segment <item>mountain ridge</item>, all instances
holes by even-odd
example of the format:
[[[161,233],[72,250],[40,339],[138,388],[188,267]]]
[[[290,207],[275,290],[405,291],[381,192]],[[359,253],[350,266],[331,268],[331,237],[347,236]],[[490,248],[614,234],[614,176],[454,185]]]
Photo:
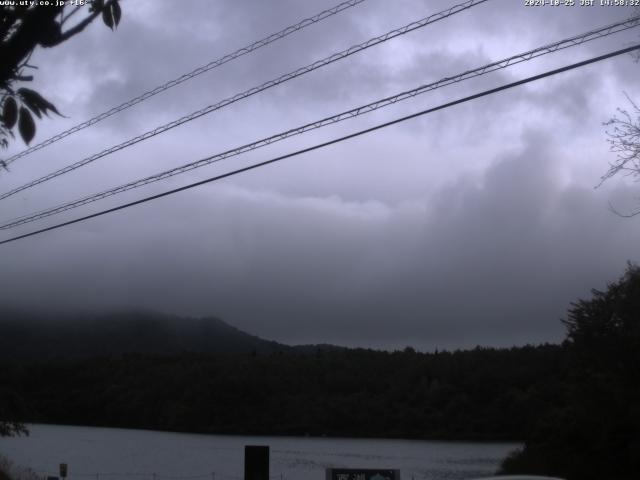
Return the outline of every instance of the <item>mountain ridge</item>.
[[[102,314],[88,313],[63,314],[59,313],[37,313],[5,308],[0,310],[0,360],[21,361],[77,360],[98,357],[106,357],[137,353],[142,354],[169,355],[184,353],[223,354],[265,354],[281,352],[309,352],[318,349],[343,349],[332,345],[308,345],[292,346],[259,337],[243,331],[214,316],[200,317],[185,317],[160,313],[149,310],[137,309],[120,310]]]

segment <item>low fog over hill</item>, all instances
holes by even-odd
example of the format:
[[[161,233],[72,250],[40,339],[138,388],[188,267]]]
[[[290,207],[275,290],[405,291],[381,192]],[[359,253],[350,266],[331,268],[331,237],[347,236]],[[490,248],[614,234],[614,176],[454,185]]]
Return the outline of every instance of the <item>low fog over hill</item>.
[[[244,332],[215,317],[198,318],[182,317],[141,310],[120,311],[107,314],[55,314],[33,313],[6,308],[0,311],[0,360],[35,361],[58,359],[78,359],[102,356],[111,356],[132,353],[168,355],[187,352],[215,354],[220,353],[267,353],[294,350],[294,347],[262,339]],[[315,348],[310,346],[295,349]]]

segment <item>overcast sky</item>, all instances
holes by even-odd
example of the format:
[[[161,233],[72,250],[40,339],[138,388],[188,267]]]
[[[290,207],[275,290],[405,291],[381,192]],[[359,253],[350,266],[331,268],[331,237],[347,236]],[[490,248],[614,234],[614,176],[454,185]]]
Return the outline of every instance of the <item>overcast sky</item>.
[[[628,261],[640,261],[640,217],[625,220],[610,212],[609,202],[623,212],[634,207],[640,185],[621,176],[594,190],[615,154],[609,152],[603,122],[628,104],[624,93],[640,101],[639,66],[627,55],[403,123],[377,132],[170,197],[0,247],[0,303],[51,308],[104,310],[132,306],[194,316],[214,315],[250,333],[289,343],[332,343],[390,348],[412,345],[420,349],[515,345],[562,340],[564,333],[560,322],[571,302],[621,276]],[[178,165],[426,83],[625,18],[632,10],[619,7],[525,7],[523,0],[494,0],[232,105],[0,203],[0,218],[4,221]],[[37,51],[31,62],[38,66],[34,85],[68,117],[39,121],[35,143],[177,76],[335,4],[337,0],[245,0],[230,2],[207,0],[123,0],[123,19],[115,34],[99,21],[60,48]],[[197,78],[12,164],[11,173],[0,176],[0,190],[4,191],[311,62],[455,4],[455,0],[367,0],[360,5]],[[627,46],[640,39],[637,28],[424,95],[405,102],[77,210],[0,234],[2,239],[202,179],[533,74]],[[16,140],[6,156],[25,148]]]

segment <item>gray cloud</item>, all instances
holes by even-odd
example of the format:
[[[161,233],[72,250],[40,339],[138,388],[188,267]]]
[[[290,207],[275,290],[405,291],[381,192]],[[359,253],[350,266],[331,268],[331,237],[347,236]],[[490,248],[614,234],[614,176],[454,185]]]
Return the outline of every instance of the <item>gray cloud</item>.
[[[390,347],[412,344],[421,348],[506,345],[562,339],[560,319],[571,301],[618,277],[628,260],[638,260],[638,222],[613,216],[606,204],[628,205],[638,187],[619,178],[594,191],[610,157],[602,124],[624,100],[622,90],[633,90],[638,64],[622,58],[473,102],[213,185],[2,247],[0,302],[87,309],[134,305],[189,315],[216,315],[252,333],[288,342],[329,342]],[[623,17],[621,11],[579,9],[553,13],[498,0],[480,7],[189,124],[2,203],[0,216],[9,218],[192,160],[429,81],[489,62]],[[332,4],[290,1],[273,3],[242,1],[223,6],[209,2],[140,2],[125,11],[121,28],[114,34],[97,23],[79,39],[37,56],[40,89],[59,81],[49,95],[70,118],[38,124],[40,139],[148,88]],[[450,5],[446,2],[401,1],[391,10],[386,2],[373,0],[291,39],[202,77],[17,163],[11,174],[0,178],[4,186],[16,185],[293,68]],[[567,51],[423,96],[372,115],[327,128],[206,169],[62,216],[66,219],[299,148],[614,48],[637,35],[625,36]]]
[[[636,251],[637,226],[611,215],[584,186],[562,186],[555,179],[556,164],[562,161],[544,141],[545,135],[538,132],[525,134],[525,149],[504,156],[480,177],[461,180],[439,191],[427,201],[390,205],[379,202],[346,202],[337,197],[297,198],[224,186],[189,194],[180,199],[143,207],[136,211],[50,235],[46,250],[34,254],[35,240],[7,248],[12,257],[10,297],[27,301],[35,290],[40,301],[86,307],[134,304],[192,314],[217,313],[243,328],[286,341],[333,341],[377,345],[409,343],[423,347],[515,343],[560,339],[561,329],[558,320],[571,300],[614,278]],[[24,266],[26,254],[30,255],[29,268]]]

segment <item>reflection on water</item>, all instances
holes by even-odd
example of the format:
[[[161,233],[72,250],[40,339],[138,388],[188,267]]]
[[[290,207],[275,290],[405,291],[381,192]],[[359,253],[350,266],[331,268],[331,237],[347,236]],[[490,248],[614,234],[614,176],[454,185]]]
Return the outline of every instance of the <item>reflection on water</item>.
[[[269,445],[271,449],[271,473],[274,479],[323,480],[325,468],[347,468],[351,467],[400,469],[402,480],[429,478],[434,480],[465,479],[490,475],[496,471],[502,458],[519,445],[512,443],[492,443],[320,438],[300,437],[260,437],[183,434],[134,430],[42,425],[32,425],[30,437],[0,439],[0,451],[16,464],[30,467],[40,474],[57,475],[58,464],[65,461],[69,466],[69,480],[187,480],[233,480],[243,478],[244,445]]]

